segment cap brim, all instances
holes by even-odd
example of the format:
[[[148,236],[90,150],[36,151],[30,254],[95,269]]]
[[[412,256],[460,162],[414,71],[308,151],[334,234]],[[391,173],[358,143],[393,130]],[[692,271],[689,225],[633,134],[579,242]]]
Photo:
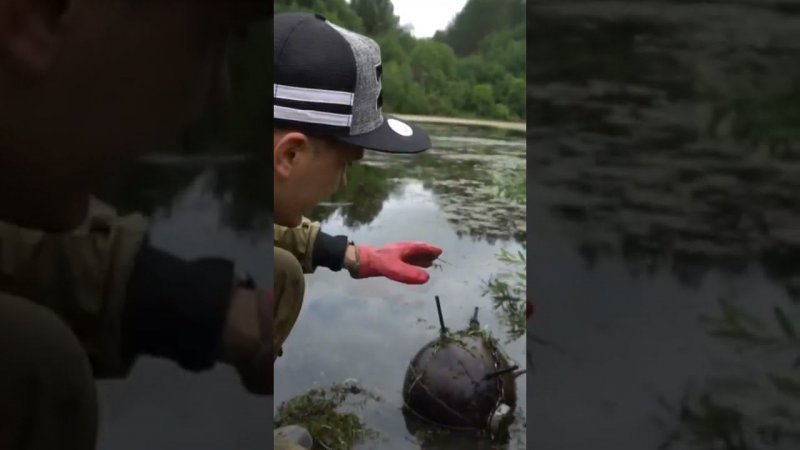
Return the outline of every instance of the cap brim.
[[[386,153],[409,154],[418,153],[426,150],[431,147],[430,139],[427,133],[417,125],[389,116],[384,116],[383,124],[371,132],[359,135],[337,137],[338,140],[367,149]]]

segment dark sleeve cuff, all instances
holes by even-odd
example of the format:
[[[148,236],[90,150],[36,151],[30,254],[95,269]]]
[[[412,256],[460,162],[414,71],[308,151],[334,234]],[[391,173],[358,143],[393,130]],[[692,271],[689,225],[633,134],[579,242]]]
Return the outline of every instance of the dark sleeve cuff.
[[[340,271],[343,267],[345,254],[349,243],[347,236],[331,236],[320,231],[317,235],[312,254],[312,264],[314,268],[321,266],[329,269],[333,271]]]
[[[161,250],[146,245],[137,258],[129,284],[126,304],[122,320],[122,339],[123,353],[130,362],[141,353],[171,359],[187,370],[198,371],[211,368],[218,359],[223,328],[234,286],[234,266],[231,261],[213,258],[185,261]]]

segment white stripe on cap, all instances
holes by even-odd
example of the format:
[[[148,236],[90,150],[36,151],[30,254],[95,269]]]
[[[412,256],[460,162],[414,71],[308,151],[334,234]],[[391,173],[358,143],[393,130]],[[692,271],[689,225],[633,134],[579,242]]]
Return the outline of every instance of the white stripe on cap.
[[[344,105],[352,106],[353,102],[354,94],[349,92],[308,88],[274,84],[274,97],[279,99],[299,101],[321,103]]]
[[[349,127],[352,119],[352,115],[309,110],[304,110],[280,106],[273,105],[273,118],[278,119],[289,120],[294,121],[344,127]]]

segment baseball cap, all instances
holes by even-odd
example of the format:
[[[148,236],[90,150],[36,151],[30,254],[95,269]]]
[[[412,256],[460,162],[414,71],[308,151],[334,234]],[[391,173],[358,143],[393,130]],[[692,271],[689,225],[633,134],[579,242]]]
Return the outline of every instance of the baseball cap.
[[[281,13],[274,16],[274,67],[273,114],[274,126],[292,129],[314,135],[329,137],[367,149],[390,153],[417,153],[430,148],[430,139],[426,132],[416,125],[383,114],[382,67],[380,48],[374,40],[331,23],[322,15],[307,13]]]

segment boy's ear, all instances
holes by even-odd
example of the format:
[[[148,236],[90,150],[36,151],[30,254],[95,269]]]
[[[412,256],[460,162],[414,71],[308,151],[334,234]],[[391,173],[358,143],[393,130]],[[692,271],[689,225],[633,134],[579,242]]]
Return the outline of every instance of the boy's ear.
[[[310,141],[303,133],[290,132],[281,136],[274,144],[273,154],[274,174],[279,179],[285,179],[290,176],[298,156],[302,151],[307,150],[310,146]]]

